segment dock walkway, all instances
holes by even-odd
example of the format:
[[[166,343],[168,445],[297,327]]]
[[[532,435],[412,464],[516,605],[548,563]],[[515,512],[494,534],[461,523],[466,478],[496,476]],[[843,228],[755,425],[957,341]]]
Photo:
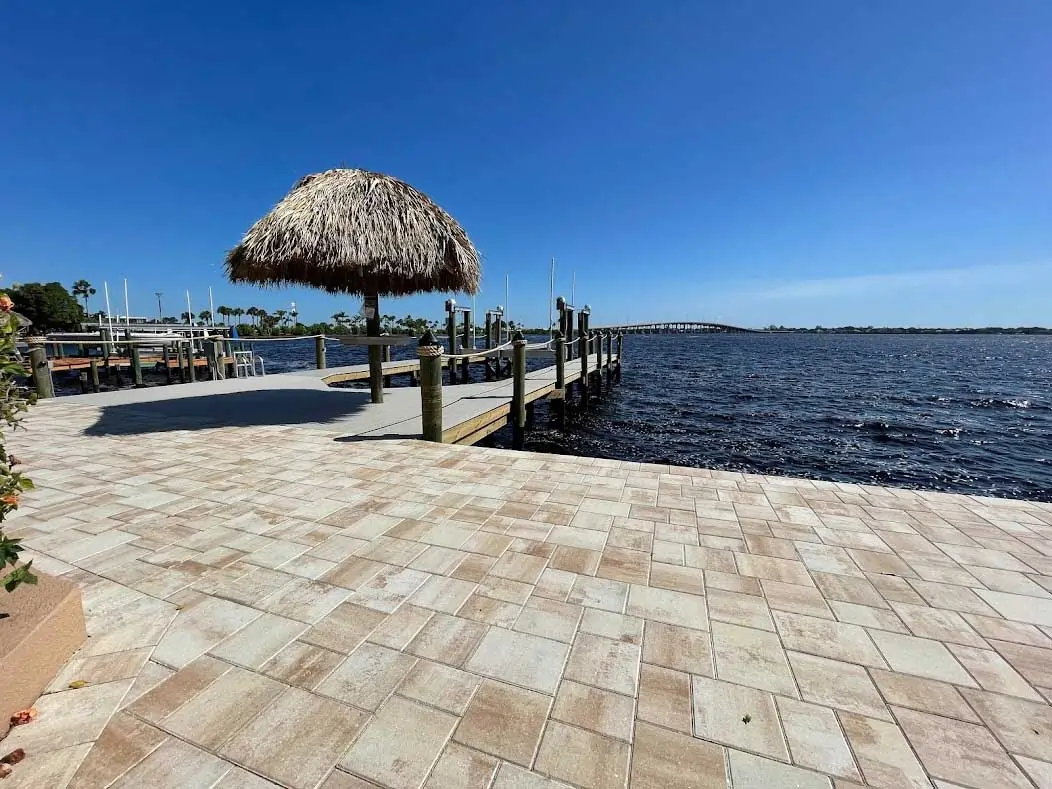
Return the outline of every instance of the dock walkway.
[[[368,379],[368,364],[317,370],[312,369],[272,375],[120,390],[40,401],[41,409],[74,405],[100,408],[100,419],[92,429],[99,434],[131,434],[212,427],[266,425],[304,425],[334,433],[348,439],[415,438],[422,435],[420,389],[413,387],[386,388],[384,403],[370,404],[368,390],[332,387],[328,383]],[[511,378],[443,387],[443,439],[445,443],[473,443],[506,425],[511,406],[513,382]],[[555,366],[551,366],[526,374],[526,403],[547,397],[555,390]],[[385,375],[403,374],[419,368],[417,359],[384,363]],[[568,384],[580,379],[580,361],[568,361],[565,378]],[[589,369],[595,369],[599,359],[593,354],[589,359]]]

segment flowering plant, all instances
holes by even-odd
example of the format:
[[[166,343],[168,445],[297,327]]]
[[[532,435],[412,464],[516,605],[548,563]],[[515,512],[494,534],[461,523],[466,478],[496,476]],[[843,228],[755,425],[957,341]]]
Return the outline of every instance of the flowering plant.
[[[35,399],[34,395],[27,396],[25,389],[19,385],[18,380],[26,376],[27,372],[17,351],[16,339],[20,321],[7,294],[0,292],[0,524],[17,507],[22,492],[32,488],[32,481],[13,469],[18,465],[17,459],[9,455],[3,441],[3,428],[17,428],[24,412]],[[0,583],[9,593],[22,583],[36,584],[37,579],[31,570],[32,561],[22,565],[18,565],[18,555],[23,549],[19,540],[7,537],[0,525]],[[6,571],[9,566],[14,568]]]

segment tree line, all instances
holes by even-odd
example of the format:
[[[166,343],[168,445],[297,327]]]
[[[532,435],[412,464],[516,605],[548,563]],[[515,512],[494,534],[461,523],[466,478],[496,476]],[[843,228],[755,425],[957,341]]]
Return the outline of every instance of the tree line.
[[[194,314],[185,312],[160,318],[162,323],[207,325],[236,326],[240,336],[301,336],[319,334],[365,334],[365,320],[362,315],[337,312],[328,320],[306,324],[300,321],[298,311],[282,309],[271,311],[255,306],[245,308],[222,305],[216,308],[214,317],[210,309]],[[105,311],[90,311],[90,298],[98,292],[87,280],[80,279],[68,291],[60,282],[20,284],[8,290],[19,314],[32,321],[32,332],[70,331],[78,329],[89,319],[105,320]],[[385,313],[380,319],[382,333],[419,336],[429,329],[436,333],[444,332],[445,323],[408,314],[401,317]],[[506,331],[522,330],[526,333],[546,333],[548,329],[530,329],[510,320],[502,323],[501,328]],[[476,335],[484,334],[484,326],[477,325]]]

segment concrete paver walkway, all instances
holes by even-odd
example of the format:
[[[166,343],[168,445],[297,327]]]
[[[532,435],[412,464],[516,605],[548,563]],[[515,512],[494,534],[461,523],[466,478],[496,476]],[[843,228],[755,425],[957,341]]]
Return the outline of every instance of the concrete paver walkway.
[[[11,443],[38,485],[10,525],[24,536],[40,569],[70,578],[83,588],[90,639],[37,704],[39,718],[9,734],[3,751],[24,746],[28,755],[4,786],[11,787],[417,788],[736,787],[987,789],[1052,785],[1052,505],[394,440],[339,443],[339,424],[181,425],[140,436],[97,430],[104,409],[81,398],[37,407]]]

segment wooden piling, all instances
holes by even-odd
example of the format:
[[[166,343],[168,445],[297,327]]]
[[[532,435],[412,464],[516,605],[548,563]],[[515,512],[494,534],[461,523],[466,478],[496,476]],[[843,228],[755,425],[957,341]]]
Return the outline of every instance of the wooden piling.
[[[624,334],[619,332],[617,336],[616,349],[617,356],[616,367],[616,382],[621,383],[621,377],[622,359]]]
[[[442,412],[442,348],[429,328],[420,339],[418,345],[422,424],[424,440],[441,443],[443,439]]]
[[[574,324],[574,309],[572,305],[568,307],[566,314],[566,339],[567,343],[568,361],[574,358],[575,347]],[[578,315],[578,321],[580,321],[580,315]]]
[[[488,309],[485,316],[485,349],[489,350],[493,347],[492,340],[492,313]],[[484,360],[484,377],[486,381],[494,380],[495,375],[492,369],[492,359],[487,356]]]
[[[55,397],[54,386],[52,378],[43,337],[35,337],[26,339],[29,346],[29,363],[31,376],[37,397],[41,399]]]
[[[315,344],[316,366],[318,370],[326,369],[327,365],[326,353],[325,336],[323,335],[315,336]]]
[[[578,339],[581,374],[578,384],[581,407],[587,405],[589,397],[588,384],[588,359],[589,355],[588,344],[588,339],[586,331],[586,315],[583,311],[578,314]]]
[[[109,343],[110,335],[108,331],[105,327],[100,327],[99,331],[102,344],[103,355],[104,361],[104,365],[107,369],[107,376],[109,373],[109,361],[111,348]]]
[[[89,360],[90,374],[90,380],[92,391],[97,394],[101,388],[98,361],[95,357]]]
[[[471,333],[471,326],[473,318],[471,310],[463,310],[462,338],[462,353],[466,354],[470,353],[474,350]],[[461,383],[470,383],[470,378],[469,366],[470,362],[469,357],[465,356],[461,363]]]
[[[187,364],[188,378],[191,383],[196,381],[195,354],[192,342],[188,342],[186,345],[186,360]]]
[[[605,332],[606,348],[606,360],[605,383],[608,390],[612,387],[614,371],[613,370],[613,332],[609,330]]]
[[[389,364],[391,361],[392,352],[390,344],[383,346],[383,362]],[[392,377],[388,375],[383,377],[384,385],[385,388],[390,388],[392,385]]]
[[[451,357],[456,355],[456,321],[455,302],[450,300],[446,302],[447,314],[446,329],[448,344],[448,353]],[[457,366],[455,360],[451,359],[449,365],[449,381],[451,385],[457,384]]]
[[[526,347],[527,343],[521,331],[517,330],[512,338],[513,348],[513,392],[510,412],[513,431],[513,449],[522,450],[524,445],[526,422]]]
[[[551,404],[553,414],[560,428],[565,428],[566,420],[565,416],[566,410],[565,356],[566,352],[566,343],[562,331],[558,330],[553,335],[555,356],[556,376],[555,389]]]
[[[165,374],[166,384],[171,384],[173,380],[171,365],[171,357],[169,348],[167,344],[162,346],[162,356]]]
[[[603,397],[603,331],[596,331],[592,337],[592,344],[595,348],[595,372],[592,378],[595,385],[595,399],[598,400]]]
[[[174,346],[175,358],[179,373],[179,378],[181,383],[188,383],[190,379],[186,368],[185,359],[186,356],[183,345],[180,343]]]
[[[136,388],[143,388],[144,386],[141,364],[141,351],[140,346],[136,344],[132,344],[130,348],[131,368],[133,383]]]
[[[206,356],[207,357],[212,380],[221,380],[226,376],[222,367],[223,362],[222,357],[222,341],[215,339],[206,342]]]

